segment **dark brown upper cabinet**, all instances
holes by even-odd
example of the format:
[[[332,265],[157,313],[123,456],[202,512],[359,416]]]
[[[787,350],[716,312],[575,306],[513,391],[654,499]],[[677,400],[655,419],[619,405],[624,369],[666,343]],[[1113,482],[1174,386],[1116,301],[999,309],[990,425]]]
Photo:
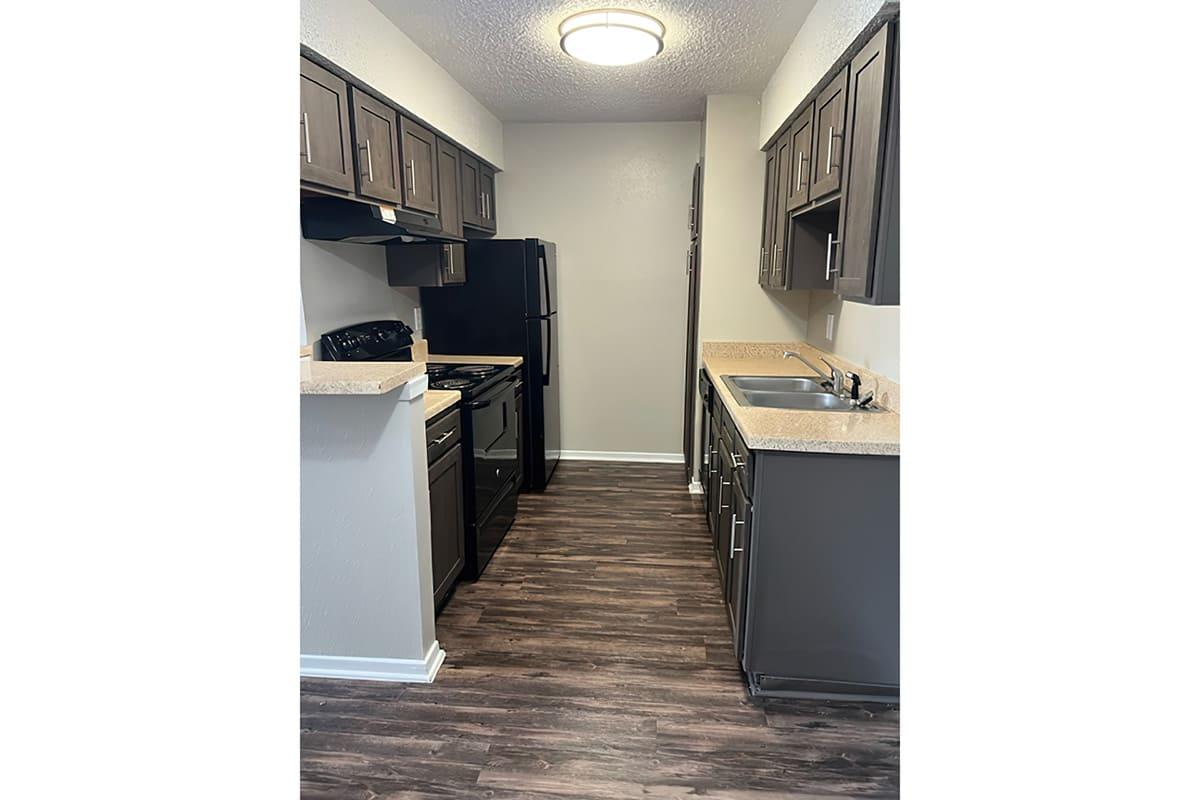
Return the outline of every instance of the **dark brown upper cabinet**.
[[[814,103],[815,126],[813,133],[811,187],[808,198],[814,200],[840,189],[842,176],[841,164],[844,133],[847,86],[849,67],[838,74],[817,97]]]
[[[353,87],[351,91],[355,139],[358,194],[368,198],[400,204],[402,199],[398,145],[397,114],[391,107]]]
[[[388,282],[390,286],[407,287],[439,287],[466,283],[465,245],[457,243],[429,242],[415,242],[389,245],[385,248]]]
[[[437,172],[438,162],[438,146],[436,137],[432,132],[402,114],[400,120],[402,169],[404,177],[402,205],[408,209],[437,216],[439,209],[438,196],[439,184]]]
[[[437,169],[439,190],[439,214],[442,232],[462,237],[462,204],[460,167],[460,151],[456,146],[439,138],[437,142],[438,165]]]
[[[762,230],[759,267],[759,284],[764,287],[769,286],[774,249],[776,200],[777,190],[776,147],[773,145],[768,148],[766,163],[766,174],[762,222]]]
[[[482,197],[482,227],[487,230],[495,232],[496,228],[495,203],[495,171],[490,167],[481,163],[479,172],[480,190]]]
[[[480,169],[480,163],[476,158],[464,152],[461,158],[460,168],[461,172],[461,203],[463,224],[481,228],[484,224]]]
[[[898,213],[899,159],[899,100],[896,49],[896,24],[888,24],[883,27],[853,59],[849,67],[849,93],[841,217],[839,223],[836,291],[845,299],[880,304],[899,303]]]
[[[300,131],[300,180],[353,193],[355,187],[348,100],[348,87],[345,81],[301,56],[300,63],[300,92],[301,108]]]
[[[788,230],[789,214],[787,202],[790,188],[791,136],[787,131],[780,138],[776,148],[775,164],[777,172],[775,186],[773,247],[771,254],[771,267],[767,286],[778,289],[788,287]]]
[[[790,165],[788,176],[787,210],[792,211],[808,202],[811,185],[811,174],[814,106],[810,104],[804,109],[793,123],[790,132]]]

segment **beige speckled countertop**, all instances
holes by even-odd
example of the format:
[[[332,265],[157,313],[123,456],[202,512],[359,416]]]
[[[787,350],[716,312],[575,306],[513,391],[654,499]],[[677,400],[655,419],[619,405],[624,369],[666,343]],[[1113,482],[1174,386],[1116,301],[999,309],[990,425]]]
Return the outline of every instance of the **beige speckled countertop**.
[[[447,409],[456,405],[461,400],[461,392],[457,390],[446,390],[428,389],[425,394],[425,421],[430,420]]]
[[[740,434],[751,449],[783,451],[877,455],[900,455],[900,433],[899,414],[895,412],[839,412],[765,408],[740,405],[722,379],[725,375],[794,376],[811,376],[814,372],[798,360],[782,358],[782,349],[797,350],[816,363],[818,356],[824,355],[841,368],[849,368],[864,375],[866,388],[871,388],[877,379],[884,407],[899,406],[899,388],[897,384],[802,343],[792,343],[782,347],[772,343],[755,346],[732,347],[733,343],[703,343],[703,362],[724,407],[730,414]]]
[[[300,361],[300,393],[310,395],[380,395],[393,391],[413,379],[425,373],[425,362],[337,362],[315,361],[303,357]]]
[[[523,364],[523,358],[519,356],[471,355],[447,355],[429,354],[427,359],[429,362],[491,364],[506,366],[517,366]]]

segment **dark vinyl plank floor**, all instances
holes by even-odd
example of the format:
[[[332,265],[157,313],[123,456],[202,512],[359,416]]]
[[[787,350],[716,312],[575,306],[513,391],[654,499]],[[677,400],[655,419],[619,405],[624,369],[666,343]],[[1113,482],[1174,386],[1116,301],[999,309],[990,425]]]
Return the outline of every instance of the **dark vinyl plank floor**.
[[[437,633],[448,657],[433,685],[303,679],[301,686],[301,786],[305,798],[494,798],[498,800],[570,798],[739,798],[896,797],[899,790],[899,711],[891,706],[750,698],[732,654],[731,636],[701,501],[686,492],[682,466],[563,462],[546,493],[521,495],[518,519],[480,582],[461,584],[437,622]]]

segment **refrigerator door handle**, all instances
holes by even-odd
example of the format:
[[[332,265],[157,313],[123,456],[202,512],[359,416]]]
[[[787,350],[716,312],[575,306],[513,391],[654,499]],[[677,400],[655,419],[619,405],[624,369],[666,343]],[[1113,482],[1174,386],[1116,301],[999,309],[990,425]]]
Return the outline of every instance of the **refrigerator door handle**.
[[[553,322],[549,315],[543,318],[546,323],[546,337],[545,360],[543,371],[543,386],[550,386],[550,380],[551,358]]]
[[[549,284],[548,265],[546,257],[544,245],[538,245],[538,258],[542,268],[543,276],[543,288],[545,299],[545,314],[551,314],[556,312],[551,306],[551,300],[549,288]]]

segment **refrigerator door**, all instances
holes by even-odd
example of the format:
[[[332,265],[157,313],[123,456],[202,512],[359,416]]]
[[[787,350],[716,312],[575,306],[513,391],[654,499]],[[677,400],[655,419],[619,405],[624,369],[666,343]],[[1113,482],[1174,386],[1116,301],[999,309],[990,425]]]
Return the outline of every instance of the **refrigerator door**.
[[[528,467],[528,479],[530,487],[540,491],[546,487],[558,462],[561,448],[559,411],[558,328],[558,313],[527,320],[528,350],[530,354],[526,361],[526,397],[530,423],[527,428],[530,432]]]
[[[557,312],[556,249],[554,243],[534,239],[526,240],[526,297],[527,317],[543,317]]]

